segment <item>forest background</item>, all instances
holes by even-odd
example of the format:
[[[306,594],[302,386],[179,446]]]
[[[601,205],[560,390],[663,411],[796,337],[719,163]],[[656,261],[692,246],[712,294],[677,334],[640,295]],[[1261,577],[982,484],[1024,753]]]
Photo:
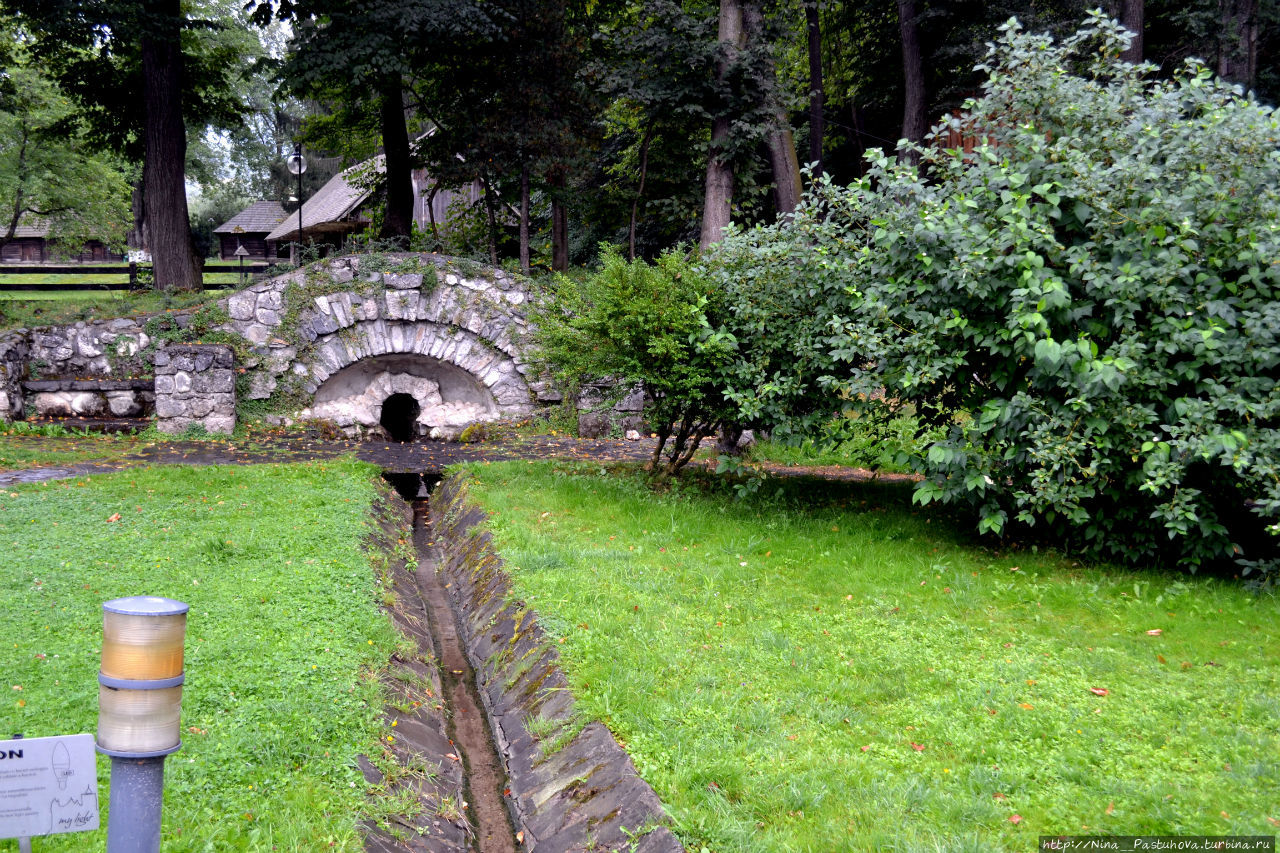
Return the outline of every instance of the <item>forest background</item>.
[[[11,238],[21,217],[42,216],[70,236],[96,229],[113,237],[154,244],[157,287],[196,290],[212,229],[254,199],[289,199],[294,189],[284,161],[299,142],[309,157],[304,199],[339,169],[384,153],[386,170],[365,177],[378,193],[372,232],[383,239],[494,262],[515,261],[526,270],[592,262],[601,243],[620,245],[627,256],[653,258],[674,244],[718,241],[723,225],[767,223],[795,209],[806,178],[801,165],[840,184],[862,176],[870,149],[894,150],[901,137],[915,141],[980,87],[979,63],[999,24],[1016,15],[1027,30],[1069,33],[1093,4],[1078,0],[769,2],[761,0],[494,0],[200,0],[6,0],[0,114],[9,140],[0,170],[0,242]],[[1191,55],[1271,104],[1280,88],[1280,8],[1253,0],[1115,0],[1105,10],[1138,34],[1124,58],[1152,63],[1151,75],[1169,76]],[[437,188],[480,187],[424,233],[413,234],[410,172],[424,167]]]

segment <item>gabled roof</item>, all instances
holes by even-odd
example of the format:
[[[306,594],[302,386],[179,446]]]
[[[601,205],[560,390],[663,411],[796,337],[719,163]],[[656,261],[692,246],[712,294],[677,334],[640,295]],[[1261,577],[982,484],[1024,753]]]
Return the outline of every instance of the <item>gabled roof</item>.
[[[302,208],[302,233],[346,230],[343,225],[370,195],[372,191],[356,186],[348,181],[359,174],[366,173],[371,166],[379,171],[383,170],[383,159],[381,155],[373,160],[355,165],[334,176],[312,197],[303,201]],[[266,240],[282,240],[297,239],[299,228],[297,213],[289,215],[267,236]]]
[[[226,222],[214,229],[214,233],[220,234],[261,233],[272,231],[288,215],[278,201],[257,201],[237,214]]]
[[[47,238],[51,227],[49,222],[42,218],[38,218],[23,214],[14,232],[13,239],[24,238]]]

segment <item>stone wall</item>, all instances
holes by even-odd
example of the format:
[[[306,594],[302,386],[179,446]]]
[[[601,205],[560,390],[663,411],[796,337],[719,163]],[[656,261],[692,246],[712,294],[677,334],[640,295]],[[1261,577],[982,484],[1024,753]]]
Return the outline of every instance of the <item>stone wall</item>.
[[[22,418],[24,411],[24,394],[20,383],[25,379],[30,350],[30,342],[26,335],[18,331],[0,337],[0,421],[6,421]]]
[[[203,426],[208,432],[229,434],[234,431],[236,398],[235,388],[234,355],[229,347],[220,345],[172,345],[155,353],[155,409],[159,431],[172,434],[181,432],[191,426]]]
[[[152,397],[153,355],[176,339],[198,341],[197,325],[205,338],[232,335],[244,342],[234,344],[241,400],[267,400],[266,415],[283,420],[324,416],[353,436],[380,430],[382,405],[394,394],[411,396],[417,407],[416,434],[442,438],[458,437],[472,424],[500,418],[520,418],[561,400],[557,391],[533,372],[525,359],[528,297],[523,281],[507,272],[431,255],[406,253],[333,258],[251,286],[197,312],[173,312],[148,318],[110,320],[17,331],[0,339],[0,419],[20,418],[29,413],[49,417],[138,417],[156,413],[173,424],[231,417],[221,397],[202,415],[205,405],[167,390]]]

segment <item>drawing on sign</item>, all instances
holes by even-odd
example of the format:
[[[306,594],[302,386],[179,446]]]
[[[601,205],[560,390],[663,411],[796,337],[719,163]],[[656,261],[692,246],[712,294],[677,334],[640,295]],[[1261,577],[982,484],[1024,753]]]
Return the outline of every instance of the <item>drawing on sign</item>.
[[[52,761],[52,768],[60,790],[66,790],[68,777],[75,774],[71,767],[70,755],[64,743],[60,742],[54,746]]]
[[[79,798],[69,797],[64,801],[55,797],[50,802],[50,819],[48,828],[44,834],[49,834],[69,832],[96,827],[98,815],[98,809],[96,793],[91,787],[87,787]],[[94,823],[94,827],[88,825]]]

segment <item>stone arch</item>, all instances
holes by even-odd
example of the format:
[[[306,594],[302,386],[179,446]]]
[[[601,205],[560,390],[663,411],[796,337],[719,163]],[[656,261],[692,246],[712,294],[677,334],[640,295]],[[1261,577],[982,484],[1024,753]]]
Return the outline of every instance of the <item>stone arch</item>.
[[[523,281],[501,270],[469,264],[464,266],[437,256],[404,253],[375,258],[358,256],[330,259],[252,287],[229,298],[225,305],[232,322],[227,326],[250,341],[261,358],[250,379],[250,397],[268,398],[287,388],[308,401],[295,415],[331,419],[352,434],[377,427],[381,393],[408,393],[425,413],[420,419],[421,433],[451,438],[472,422],[529,415],[542,403],[557,399],[548,384],[531,376],[523,355],[528,300]],[[335,404],[341,397],[358,408],[354,414]]]

